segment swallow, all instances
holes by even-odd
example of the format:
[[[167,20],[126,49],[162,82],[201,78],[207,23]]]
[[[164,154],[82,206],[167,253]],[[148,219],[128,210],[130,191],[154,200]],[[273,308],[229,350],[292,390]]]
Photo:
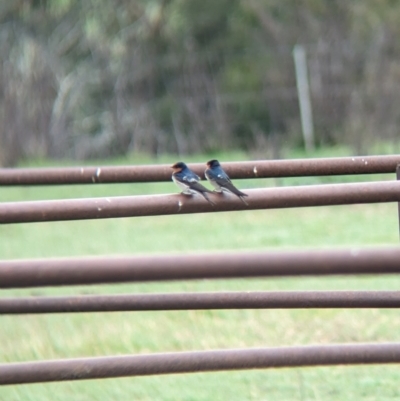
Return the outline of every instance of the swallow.
[[[235,187],[232,183],[229,177],[222,168],[217,160],[214,159],[207,162],[207,167],[208,167],[205,171],[205,175],[207,179],[215,189],[215,191],[221,193],[224,191],[229,192],[239,197],[244,204],[248,206],[248,203],[243,198],[249,195],[242,192]]]
[[[189,169],[185,163],[182,162],[178,162],[171,166],[173,170],[172,179],[176,184],[180,188],[183,190],[182,193],[187,195],[198,194],[202,195],[210,204],[215,205],[215,203],[210,200],[207,194],[212,192],[201,184],[199,183],[200,179],[194,172]]]

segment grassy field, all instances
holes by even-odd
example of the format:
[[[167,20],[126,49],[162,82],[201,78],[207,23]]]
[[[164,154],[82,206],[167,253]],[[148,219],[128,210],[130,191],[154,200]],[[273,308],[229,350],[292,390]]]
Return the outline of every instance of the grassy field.
[[[5,362],[88,356],[174,351],[346,342],[400,341],[400,318],[397,310],[264,310],[115,313],[106,313],[0,317],[0,361]],[[385,246],[398,244],[397,204],[381,204],[225,213],[73,222],[27,224],[0,226],[0,259],[89,255],[110,255],[221,250],[297,249],[360,246]],[[102,380],[0,387],[0,400],[10,401],[35,400],[120,400],[302,400],[400,400],[400,370],[394,366],[361,366],[229,372]],[[399,289],[400,277],[337,278],[260,279],[112,285],[67,288],[1,291],[0,296],[21,295],[165,292],[179,291],[272,290]],[[77,186],[54,188],[1,188],[0,201],[162,193],[176,192],[173,183]],[[281,185],[345,181],[336,177],[324,179],[282,179]],[[236,181],[240,188],[273,185],[273,180]],[[221,160],[244,159],[244,154],[220,156]],[[149,162],[145,159],[134,159],[132,163]],[[208,157],[191,158],[199,162]],[[346,181],[361,179],[347,176]],[[170,157],[158,162],[171,162]],[[389,176],[377,178],[393,179]],[[116,161],[125,164],[126,160]]]

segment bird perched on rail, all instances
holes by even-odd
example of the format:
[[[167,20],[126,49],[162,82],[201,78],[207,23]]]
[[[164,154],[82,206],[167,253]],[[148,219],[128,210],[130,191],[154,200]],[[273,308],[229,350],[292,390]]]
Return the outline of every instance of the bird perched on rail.
[[[205,175],[207,179],[215,189],[215,191],[221,193],[224,191],[231,193],[239,197],[244,204],[248,206],[248,203],[243,198],[249,195],[242,192],[235,187],[232,183],[229,177],[222,168],[218,160],[214,160],[207,161],[207,167],[208,167],[205,171]]]
[[[188,195],[199,194],[203,196],[210,204],[215,205],[215,203],[209,199],[207,193],[213,193],[211,191],[199,183],[200,177],[190,170],[184,162],[178,162],[171,166],[173,170],[172,179],[178,187],[182,189],[182,194]]]

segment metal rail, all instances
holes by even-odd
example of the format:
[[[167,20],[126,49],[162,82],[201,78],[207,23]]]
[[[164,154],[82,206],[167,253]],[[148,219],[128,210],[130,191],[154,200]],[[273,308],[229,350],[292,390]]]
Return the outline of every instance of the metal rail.
[[[398,165],[396,169],[396,178],[399,183],[400,181],[400,165]],[[399,228],[399,233],[400,231],[400,201],[398,204],[398,212]]]
[[[0,298],[0,314],[31,314],[54,313],[90,312],[143,311],[199,310],[228,309],[268,309],[333,308],[400,308],[400,291],[282,291],[280,292],[221,292],[199,293],[148,294],[132,295],[100,295],[78,296]]]
[[[49,286],[80,285],[106,283],[182,280],[257,277],[271,277],[325,275],[384,274],[400,274],[400,247],[392,248],[352,248],[344,250],[326,250],[279,252],[242,252],[191,254],[170,254],[150,256],[54,259],[10,260],[0,261],[0,288],[15,288]]]
[[[199,195],[191,196],[179,194],[144,196],[77,199],[42,201],[0,203],[0,224],[15,223],[72,220],[125,217],[215,212],[300,207],[371,203],[400,202],[400,181],[394,181],[380,182],[325,185],[302,186],[246,190],[249,196],[246,198],[247,206],[236,196],[228,194],[210,194],[210,198],[217,204],[212,205]]]
[[[363,174],[386,173],[395,173],[396,167],[400,162],[400,155],[392,155],[390,156],[374,156],[284,160],[264,160],[240,162],[222,162],[223,167],[232,179],[283,177]],[[113,183],[171,181],[171,170],[170,165],[138,165],[136,166],[117,166],[46,168],[0,169],[0,185],[35,185]],[[204,178],[205,163],[197,163],[189,164],[189,167],[199,175]]]
[[[167,374],[205,372],[212,371],[296,367],[338,365],[373,364],[400,364],[400,344],[394,343],[372,344],[302,346],[271,348],[235,349],[221,350],[168,353],[87,358],[34,362],[12,363],[0,364],[0,385],[19,384],[75,380]]]

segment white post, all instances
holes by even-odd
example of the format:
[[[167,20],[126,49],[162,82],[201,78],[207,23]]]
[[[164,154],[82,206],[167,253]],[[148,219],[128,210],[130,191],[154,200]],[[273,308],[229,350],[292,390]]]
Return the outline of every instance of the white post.
[[[313,120],[311,103],[307,68],[306,53],[304,47],[301,45],[294,45],[293,54],[295,67],[297,88],[298,94],[302,129],[305,148],[307,152],[314,150],[315,146],[314,137]]]

